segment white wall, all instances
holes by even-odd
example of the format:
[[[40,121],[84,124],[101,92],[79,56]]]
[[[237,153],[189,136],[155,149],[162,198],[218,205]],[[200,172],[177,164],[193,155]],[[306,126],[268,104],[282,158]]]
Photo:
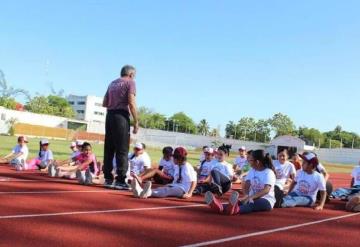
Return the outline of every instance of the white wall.
[[[360,159],[360,149],[347,149],[344,148],[340,149],[319,149],[315,150],[320,160],[326,162],[336,163],[353,164],[358,164],[358,163]]]
[[[39,125],[49,127],[63,128],[67,128],[67,118],[53,116],[41,114],[37,114],[29,112],[24,112],[11,110],[1,107],[0,108],[0,133],[7,133],[9,128],[6,123],[9,119],[14,118],[17,122],[22,123],[35,125]]]

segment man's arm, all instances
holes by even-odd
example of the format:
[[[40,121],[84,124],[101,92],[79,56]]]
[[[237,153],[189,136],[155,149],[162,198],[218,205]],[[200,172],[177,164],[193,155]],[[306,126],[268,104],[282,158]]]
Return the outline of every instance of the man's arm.
[[[104,97],[103,102],[103,107],[107,108],[108,106],[108,99],[109,101],[108,96],[108,91],[107,91]]]
[[[129,94],[129,108],[134,121],[134,125],[133,134],[136,134],[138,132],[139,126],[137,114],[136,98],[135,94]]]

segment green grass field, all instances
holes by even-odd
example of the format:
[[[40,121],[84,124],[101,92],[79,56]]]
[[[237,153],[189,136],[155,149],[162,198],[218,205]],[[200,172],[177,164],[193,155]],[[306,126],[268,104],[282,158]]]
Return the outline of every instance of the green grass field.
[[[70,143],[69,141],[57,140],[50,140],[50,149],[54,152],[55,159],[60,160],[64,160],[68,158],[71,151],[69,147]],[[17,138],[15,137],[4,136],[0,136],[0,157],[1,157],[9,153],[16,144]],[[355,165],[341,164],[334,164],[324,163],[325,166],[330,173],[350,173]],[[36,157],[39,151],[39,143],[40,139],[34,138],[30,138],[28,144],[30,155],[29,153],[29,158]],[[156,164],[160,159],[162,155],[161,149],[157,148],[148,147],[147,150],[152,160],[153,164]],[[192,165],[197,165],[200,156],[201,150],[189,150],[188,160]],[[103,144],[92,143],[93,151],[99,159],[97,160],[102,160],[103,156]],[[231,164],[236,156],[236,153],[232,152],[228,160]]]

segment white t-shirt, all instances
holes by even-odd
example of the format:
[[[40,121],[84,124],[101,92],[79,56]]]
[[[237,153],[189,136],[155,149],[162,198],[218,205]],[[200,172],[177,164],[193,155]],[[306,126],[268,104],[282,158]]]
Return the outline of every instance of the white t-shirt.
[[[321,173],[326,172],[326,170],[324,166],[320,163],[319,163],[316,170],[317,170]]]
[[[136,156],[129,160],[130,166],[130,172],[134,172],[137,176],[138,175],[144,171],[146,169],[151,168],[151,160],[149,156],[146,152],[143,152],[142,154],[136,157]],[[129,158],[131,158],[132,155],[131,154]]]
[[[230,164],[225,161],[224,162],[214,161],[211,168],[211,172],[212,170],[216,170],[218,171],[222,174],[226,176],[230,179],[233,177],[234,173],[233,169],[231,164]]]
[[[166,159],[161,158],[159,162],[159,166],[163,167],[162,171],[166,174],[172,177],[174,177],[175,168],[175,164],[174,164],[172,159],[171,159],[168,161],[164,160]]]
[[[199,180],[201,180],[207,178],[210,174],[212,167],[215,161],[213,160],[209,161],[204,161],[203,165],[202,162],[200,163],[198,167],[199,171]]]
[[[282,186],[280,187],[284,187],[286,183],[287,179],[291,178],[290,177],[290,175],[294,175],[295,178],[296,172],[295,166],[292,163],[287,161],[283,164],[281,164],[278,160],[274,160],[273,163],[275,169],[276,179],[276,184]]]
[[[302,170],[299,170],[295,178],[296,185],[294,189],[294,192],[301,196],[308,196],[312,198],[313,202],[315,202],[318,191],[326,191],[326,183],[323,175],[317,172],[313,172],[312,174],[309,174]]]
[[[252,169],[249,171],[246,177],[246,181],[250,181],[250,185],[249,196],[255,195],[256,194],[264,189],[266,185],[270,185],[272,187],[271,188],[268,194],[264,195],[262,198],[268,200],[272,207],[273,207],[276,201],[275,196],[274,189],[276,178],[275,174],[274,173],[271,169],[267,168],[259,172],[258,170]]]
[[[245,166],[247,162],[247,158],[246,157],[242,157],[238,156],[234,161],[234,163],[238,168],[242,170],[244,166]]]
[[[169,186],[175,187],[179,187],[185,192],[183,193],[188,193],[191,187],[191,183],[197,181],[196,174],[195,170],[194,169],[191,164],[187,163],[181,166],[181,179],[180,183],[176,183],[178,182],[179,174],[179,165],[175,165],[174,179],[171,185]]]
[[[21,153],[23,154],[21,155],[14,160],[16,160],[20,162],[23,160],[25,163],[26,161],[29,153],[27,145],[22,146],[18,145],[16,145],[12,151],[12,153],[16,154]]]
[[[46,150],[48,151],[41,151],[40,154],[39,159],[43,162],[47,163],[51,160],[54,160],[53,154],[51,150]]]
[[[352,176],[354,179],[354,186],[360,186],[360,166],[356,166],[356,168],[355,166],[352,172]]]

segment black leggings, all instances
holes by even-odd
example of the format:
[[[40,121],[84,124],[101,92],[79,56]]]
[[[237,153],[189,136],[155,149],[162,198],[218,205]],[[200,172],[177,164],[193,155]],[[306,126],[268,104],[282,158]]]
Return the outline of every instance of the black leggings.
[[[285,197],[284,191],[280,189],[281,188],[276,185],[274,187],[275,198],[276,200],[274,207],[277,208],[281,208],[281,205],[283,201],[284,195]]]
[[[201,193],[206,193],[204,192],[210,191],[213,193],[219,194],[221,195],[229,191],[231,187],[231,181],[228,177],[224,175],[220,172],[216,170],[212,170],[211,172],[211,176],[213,180],[214,181],[210,184],[199,184],[196,189]]]
[[[327,197],[327,203],[329,200],[329,196],[332,194],[333,190],[333,186],[331,182],[329,181],[327,181],[326,184],[326,190],[327,194],[326,199]],[[318,192],[317,196],[317,200],[320,200],[321,198],[320,192]]]

